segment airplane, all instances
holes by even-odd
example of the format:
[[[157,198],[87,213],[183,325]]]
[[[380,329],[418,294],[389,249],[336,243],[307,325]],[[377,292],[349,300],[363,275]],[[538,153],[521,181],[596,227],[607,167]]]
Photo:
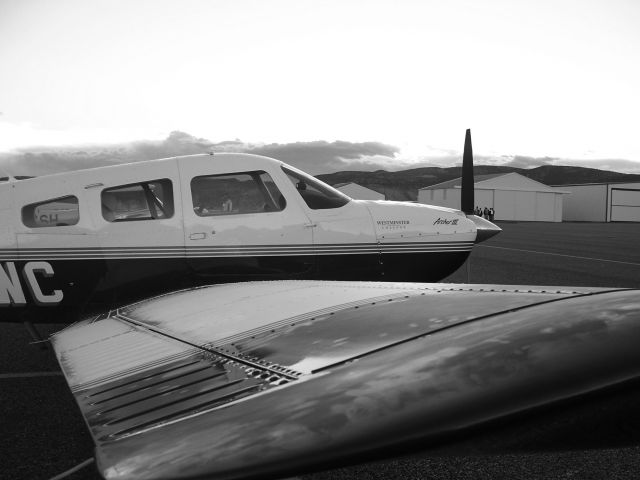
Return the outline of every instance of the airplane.
[[[278,160],[249,154],[205,153],[14,180],[7,178],[0,186],[0,321],[34,323],[69,323],[92,313],[104,311],[144,298],[177,289],[208,284],[258,280],[308,279],[321,280],[438,281],[455,271],[465,262],[474,244],[495,235],[501,228],[473,214],[473,198],[465,211],[405,202],[354,200],[317,179]],[[465,172],[473,172],[470,132],[465,138]],[[463,186],[463,196],[474,192],[472,183]]]

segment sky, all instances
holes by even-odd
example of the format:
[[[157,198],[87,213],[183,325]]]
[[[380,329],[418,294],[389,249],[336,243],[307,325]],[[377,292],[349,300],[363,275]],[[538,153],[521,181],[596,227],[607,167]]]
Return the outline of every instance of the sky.
[[[48,169],[90,166],[93,158],[111,156],[123,161],[145,153],[163,155],[162,145],[186,145],[189,152],[200,147],[286,150],[312,156],[327,147],[331,153],[317,156],[312,174],[352,165],[393,169],[416,164],[449,165],[459,161],[466,127],[472,129],[476,157],[490,164],[572,164],[640,173],[640,144],[637,140],[640,106],[640,2],[633,0],[362,0],[315,1],[295,0],[0,0],[0,169],[39,169],[25,161],[25,152],[50,153]]]

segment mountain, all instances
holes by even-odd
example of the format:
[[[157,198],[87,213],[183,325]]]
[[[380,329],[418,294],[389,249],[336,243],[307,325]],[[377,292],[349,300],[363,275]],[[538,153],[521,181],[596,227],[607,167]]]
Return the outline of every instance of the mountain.
[[[640,180],[640,174],[627,174],[590,168],[567,166],[556,166],[544,165],[536,168],[520,171],[520,173],[532,179],[548,185],[566,185],[571,184],[594,183],[636,182]]]
[[[428,186],[433,185],[460,177],[461,171],[460,166],[447,168],[435,167],[427,167],[391,172],[380,170],[372,172],[360,171],[345,171],[328,174],[318,175],[319,179],[331,185],[352,182],[379,192],[385,194],[388,200],[416,201],[418,189]],[[547,165],[529,169],[504,166],[488,166],[478,165],[474,167],[474,175],[480,175],[515,172],[532,179],[548,185],[618,182],[635,182],[640,181],[640,174],[627,174],[582,167],[566,166],[555,166]]]

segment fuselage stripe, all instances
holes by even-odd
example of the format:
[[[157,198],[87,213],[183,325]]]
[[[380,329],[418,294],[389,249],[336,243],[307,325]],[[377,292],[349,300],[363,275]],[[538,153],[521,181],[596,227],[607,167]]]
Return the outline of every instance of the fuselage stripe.
[[[405,253],[471,251],[474,242],[411,242],[413,243],[348,244],[286,245],[216,246],[159,247],[77,248],[53,248],[45,249],[37,248],[21,249],[0,249],[0,261],[41,260],[82,260],[105,259],[150,258],[189,258],[255,256],[264,256],[357,254]]]

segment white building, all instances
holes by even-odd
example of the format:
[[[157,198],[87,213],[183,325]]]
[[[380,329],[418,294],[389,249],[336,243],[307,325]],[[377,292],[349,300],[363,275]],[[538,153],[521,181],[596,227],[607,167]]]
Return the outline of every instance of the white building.
[[[376,191],[370,189],[362,186],[352,182],[347,183],[340,183],[333,186],[350,197],[354,199],[365,200],[385,200],[385,195]]]
[[[556,186],[572,193],[564,201],[564,220],[571,221],[609,222],[615,221],[630,222],[640,222],[640,182],[633,183],[602,183],[567,185]]]
[[[495,220],[505,220],[561,222],[563,218],[563,195],[569,192],[553,188],[514,172],[475,176],[474,193],[475,205],[481,208],[495,208]],[[420,189],[418,193],[418,203],[437,205],[460,209],[461,187],[461,178],[453,180]]]

